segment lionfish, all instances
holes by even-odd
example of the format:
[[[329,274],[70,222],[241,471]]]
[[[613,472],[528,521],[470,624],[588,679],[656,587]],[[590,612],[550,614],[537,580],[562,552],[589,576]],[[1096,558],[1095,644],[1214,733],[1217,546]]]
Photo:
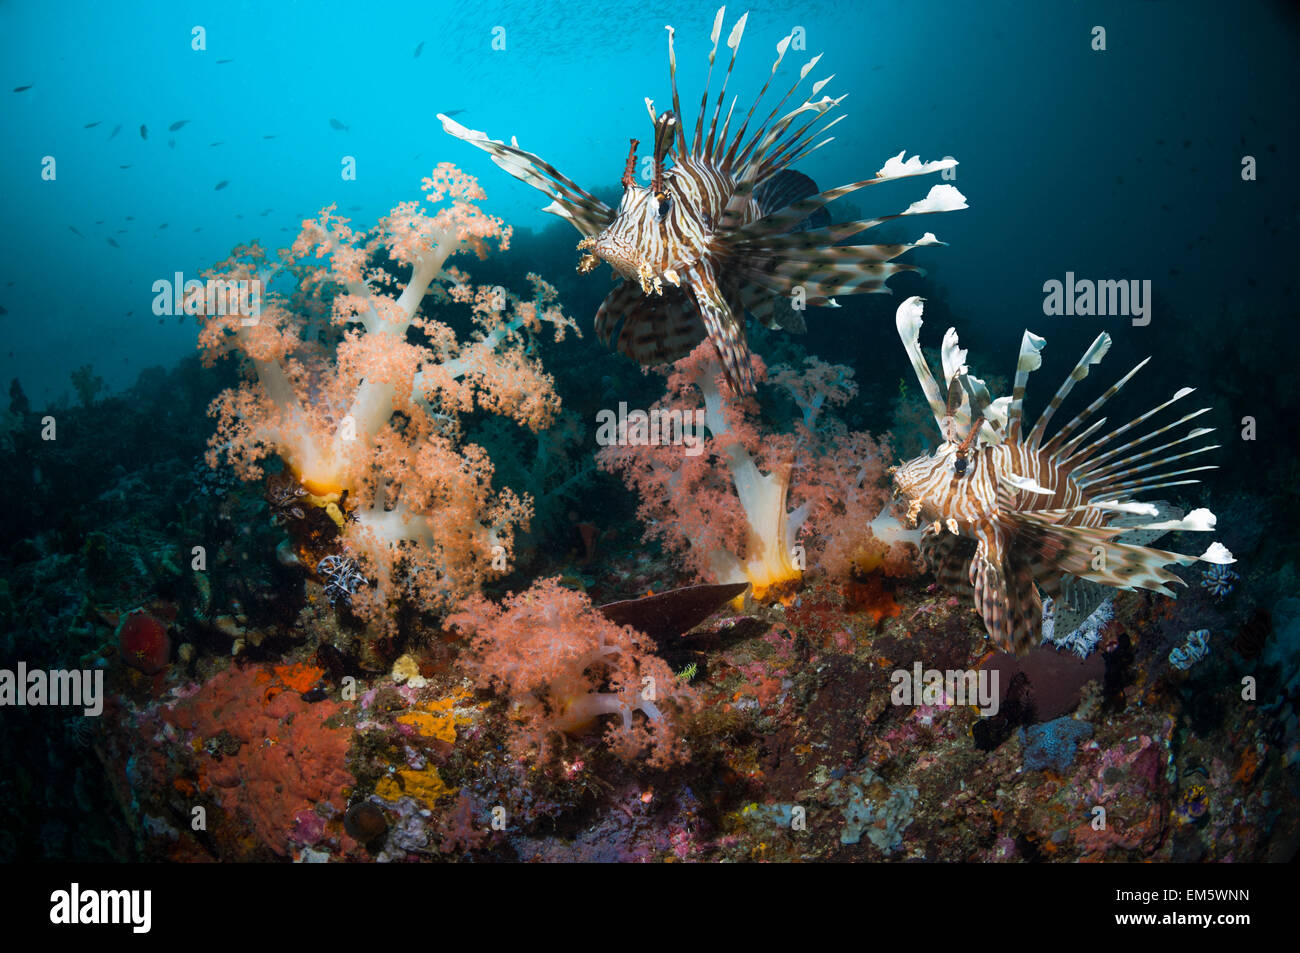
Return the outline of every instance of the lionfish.
[[[899,508],[912,526],[928,523],[921,537],[922,554],[940,582],[951,588],[973,592],[974,605],[995,645],[1023,654],[1040,640],[1043,608],[1040,593],[1057,598],[1071,576],[1123,590],[1146,589],[1174,596],[1167,584],[1183,581],[1164,566],[1235,562],[1230,552],[1216,541],[1199,558],[1117,541],[1124,534],[1140,531],[1213,531],[1217,517],[1207,509],[1198,509],[1179,519],[1160,521],[1158,508],[1133,497],[1157,489],[1197,483],[1199,479],[1177,479],[1215,466],[1166,470],[1168,464],[1218,448],[1212,444],[1172,453],[1167,451],[1214,432],[1200,427],[1143,451],[1135,449],[1184,425],[1209,409],[1205,407],[1119,443],[1118,439],[1194,391],[1189,387],[1120,427],[1103,432],[1106,419],[1095,415],[1151,358],[1143,360],[1048,439],[1047,426],[1069,393],[1107,353],[1112,339],[1104,332],[1093,341],[1031,428],[1023,427],[1022,410],[1028,375],[1041,366],[1044,339],[1026,330],[1023,337],[1011,396],[992,400],[983,381],[971,376],[954,328],[947,331],[940,351],[946,391],[934,379],[919,346],[923,299],[912,297],[897,309],[896,326],[945,442],[933,453],[917,457],[894,469],[893,482]],[[1115,514],[1133,514],[1158,520],[1133,526],[1132,520]]]
[[[488,152],[497,166],[548,195],[552,201],[544,210],[568,219],[582,235],[579,272],[589,272],[603,259],[623,278],[600,306],[595,321],[598,336],[606,346],[616,334],[619,351],[643,364],[668,363],[686,355],[707,335],[715,345],[729,381],[747,394],[754,386],[744,323],[746,312],[767,325],[800,329],[802,304],[835,307],[834,295],[885,291],[888,278],[898,271],[919,269],[893,260],[914,246],[941,244],[930,232],[912,244],[839,245],[844,240],[900,216],[967,208],[964,196],[952,185],[934,185],[927,196],[897,215],[831,225],[828,202],[882,181],[952,169],[956,159],[924,162],[903,152],[889,160],[874,178],[825,191],[791,166],[834,139],[822,136],[845,116],[823,122],[845,97],[818,96],[833,76],[815,82],[803,103],[776,118],[821,57],[811,58],[787,93],[747,139],[756,108],[771,84],[795,34],[780,40],[771,73],[733,137],[729,135],[737,104],[734,97],[718,130],[723,101],[747,19],[746,13],[734,26],[726,42],[732,54],[707,127],[708,80],[689,147],[677,90],[673,27],[667,27],[672,109],[658,115],[651,99],[645,100],[653,127],[653,173],[647,187],[636,180],[638,140],[632,138],[621,181],[624,192],[617,210],[609,207],[535,155],[463,126],[439,113],[445,131]],[[708,66],[710,81],[725,15],[725,6],[714,17]]]

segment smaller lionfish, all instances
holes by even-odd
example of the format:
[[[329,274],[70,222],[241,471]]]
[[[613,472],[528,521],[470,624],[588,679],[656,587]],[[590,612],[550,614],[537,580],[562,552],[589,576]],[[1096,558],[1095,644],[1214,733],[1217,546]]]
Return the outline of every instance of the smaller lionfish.
[[[1214,466],[1155,472],[1178,460],[1217,448],[1214,444],[1169,454],[1166,450],[1211,433],[1213,428],[1194,428],[1182,436],[1138,453],[1133,450],[1206,412],[1206,407],[1100,452],[1104,448],[1193,391],[1184,387],[1162,404],[1108,433],[1101,430],[1107,419],[1094,414],[1150,360],[1146,358],[1047,440],[1047,425],[1070,391],[1106,355],[1112,339],[1104,332],[1094,340],[1030,430],[1022,427],[1022,407],[1029,372],[1040,368],[1045,340],[1025,330],[1011,396],[992,400],[984,382],[971,376],[954,328],[947,331],[940,350],[946,391],[935,382],[919,346],[923,299],[911,297],[897,309],[897,328],[945,442],[932,454],[920,456],[893,470],[894,489],[911,525],[927,522],[920,547],[940,582],[956,589],[973,589],[974,604],[992,640],[1002,649],[1023,653],[1040,640],[1042,620],[1041,592],[1056,599],[1070,576],[1124,590],[1143,588],[1174,596],[1166,584],[1184,581],[1163,566],[1235,562],[1230,552],[1216,541],[1199,558],[1117,541],[1117,537],[1135,531],[1213,530],[1217,519],[1208,509],[1196,509],[1184,518],[1121,526],[1114,514],[1160,515],[1155,505],[1134,501],[1135,496],[1155,489],[1197,483],[1198,479],[1176,479]]]
[[[816,81],[803,103],[776,118],[821,57],[811,58],[787,93],[746,140],[755,113],[795,35],[791,34],[776,44],[777,55],[768,78],[733,137],[728,138],[736,103],[734,97],[719,131],[718,121],[748,14],[735,24],[726,42],[732,56],[707,127],[708,82],[689,146],[677,91],[673,27],[667,27],[672,109],[658,115],[650,98],[645,100],[653,127],[653,175],[647,188],[636,179],[638,141],[632,138],[621,181],[624,191],[618,208],[613,210],[537,156],[438,115],[446,132],[488,152],[499,167],[546,194],[552,201],[544,210],[567,219],[583,236],[579,272],[591,271],[603,259],[624,279],[607,297],[596,315],[597,334],[606,345],[616,336],[619,351],[645,365],[672,362],[690,353],[707,334],[717,349],[728,380],[743,393],[754,388],[744,324],[746,312],[770,326],[799,330],[804,322],[790,304],[801,294],[806,305],[835,307],[834,295],[887,291],[886,282],[896,271],[921,269],[892,261],[912,247],[941,243],[929,232],[912,244],[845,245],[840,242],[900,216],[966,209],[965,197],[952,185],[934,185],[927,196],[896,215],[832,225],[826,204],[879,182],[952,169],[955,159],[924,162],[901,151],[870,179],[822,192],[811,179],[790,167],[835,137],[817,139],[845,116],[820,123],[845,97],[817,96],[832,77]],[[726,7],[716,13],[711,33],[710,76],[717,53]]]

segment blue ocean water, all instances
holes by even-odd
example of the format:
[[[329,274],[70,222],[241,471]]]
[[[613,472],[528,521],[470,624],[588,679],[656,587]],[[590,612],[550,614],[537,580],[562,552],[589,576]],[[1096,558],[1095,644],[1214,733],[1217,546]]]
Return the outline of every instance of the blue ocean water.
[[[249,238],[287,243],[302,219],[332,202],[361,223],[418,194],[418,181],[438,161],[452,161],[481,178],[491,210],[519,228],[548,225],[537,193],[493,168],[485,155],[443,134],[434,114],[458,109],[457,121],[537,152],[588,189],[615,185],[630,137],[650,138],[643,98],[668,108],[666,23],[675,27],[683,110],[692,126],[704,75],[714,6],[702,4],[461,3],[75,4],[70,8],[12,1],[0,7],[4,109],[0,110],[3,258],[0,291],[6,346],[0,353],[0,377],[17,379],[38,404],[69,390],[68,373],[89,362],[114,391],[128,385],[142,368],[194,353],[195,325],[152,315],[152,283],[180,271],[189,278]],[[1151,279],[1158,302],[1152,324],[1117,336],[1117,351],[1146,354],[1188,334],[1210,347],[1230,347],[1235,334],[1272,334],[1295,308],[1294,252],[1300,220],[1292,162],[1298,140],[1292,96],[1297,19],[1283,3],[1251,3],[1230,14],[1210,2],[960,3],[753,3],[730,90],[743,110],[768,74],[776,41],[799,26],[805,48],[787,55],[783,78],[821,51],[812,79],[835,74],[825,93],[848,96],[835,141],[801,165],[823,188],[867,177],[897,152],[960,160],[955,180],[971,209],[921,223],[951,245],[912,253],[933,280],[895,279],[902,292],[940,296],[966,342],[1006,365],[1026,325],[1047,336],[1065,362],[1098,331],[1127,324],[1122,318],[1043,318],[1043,282],[1066,276]],[[872,295],[846,312],[813,315],[811,345],[880,338],[890,359],[880,373],[892,380],[907,374],[890,325],[895,299]],[[860,193],[852,200],[869,215],[898,211],[918,196],[914,180]],[[1257,157],[1258,178],[1241,180],[1245,155]],[[1233,302],[1250,316],[1249,325],[1224,320]],[[339,176],[344,155],[356,159],[355,181]],[[1105,50],[1093,50],[1096,26],[1105,28]],[[732,5],[722,37],[743,9]]]
[[[814,356],[853,368],[859,391],[811,431],[792,430],[808,405],[764,387],[754,407],[765,474],[847,463],[831,504],[874,485],[903,512],[904,480],[886,491],[886,466],[932,450],[938,434],[894,325],[899,302],[924,296],[927,350],[955,326],[974,373],[1006,395],[1026,328],[1048,342],[1026,402],[1031,420],[1099,332],[1114,336],[1106,362],[1072,397],[1071,415],[1145,357],[1152,361],[1107,411],[1105,435],[1187,387],[1197,395],[1166,414],[1191,425],[1148,446],[1216,427],[1199,479],[1157,488],[1238,557],[1233,569],[1183,565],[1181,600],[1131,591],[1096,593],[1060,583],[1065,557],[1019,525],[1002,567],[1054,593],[1057,645],[1007,662],[1004,718],[976,720],[962,701],[884,709],[889,666],[987,672],[989,613],[933,583],[961,583],[976,541],[938,573],[894,565],[864,542],[867,518],[837,515],[800,540],[853,542],[837,578],[823,564],[728,604],[647,514],[647,492],[596,466],[599,415],[660,400],[664,382],[596,340],[591,321],[611,286],[609,268],[578,274],[578,236],[534,190],[443,129],[437,114],[533,152],[614,205],[631,138],[652,149],[646,102],[671,107],[666,26],[674,28],[683,118],[693,139],[716,8],[713,3],[335,2],[46,4],[0,1],[0,387],[0,495],[9,503],[0,564],[0,708],[8,667],[81,668],[108,678],[109,719],[67,718],[54,705],[4,713],[0,741],[0,859],[426,859],[431,817],[418,798],[441,799],[437,852],[491,859],[1261,860],[1297,856],[1296,765],[1300,763],[1300,553],[1295,544],[1299,380],[1290,367],[1300,231],[1295,85],[1300,19],[1290,3],[1258,0],[1230,8],[1203,0],[766,2],[728,7],[705,114],[748,111],[784,37],[791,46],[756,119],[762,120],[812,59],[807,85],[844,100],[832,140],[796,166],[824,189],[870,178],[895,158],[958,159],[956,170],[864,188],[829,208],[835,222],[899,214],[937,184],[961,190],[969,208],[884,222],[862,239],[909,243],[932,231],[942,243],[908,250],[887,294],[840,295],[841,308],[809,311],[805,334],[751,327],[751,345],[770,367]],[[218,424],[204,411],[246,371],[236,359],[200,367],[196,319],[158,308],[159,298],[251,241],[282,249],[327,205],[363,229],[420,193],[421,179],[447,161],[480,179],[483,210],[514,227],[512,247],[467,265],[477,283],[523,291],[533,270],[554,284],[585,337],[531,342],[564,412],[537,436],[483,401],[445,426],[387,407],[393,442],[453,435],[487,450],[493,491],[509,486],[537,503],[511,564],[465,586],[497,602],[530,586],[662,633],[660,683],[699,689],[706,716],[690,723],[696,760],[642,788],[642,764],[615,765],[563,727],[569,760],[545,782],[508,741],[519,701],[480,681],[475,716],[461,702],[482,653],[415,584],[413,536],[390,539],[382,570],[354,559],[360,517],[391,528],[406,505],[434,526],[456,522],[455,497],[403,498],[418,469],[374,444],[362,475],[309,474],[279,446],[262,479],[243,468],[233,410]],[[745,476],[725,474],[714,443],[715,483],[687,492],[666,476],[682,535],[725,526]],[[1139,313],[1082,313],[1072,290],[1106,281],[1142,290]],[[357,677],[366,691],[345,721],[319,716],[320,746],[300,718]],[[212,779],[224,812],[209,837],[190,837],[184,814]],[[331,787],[284,791],[278,737]],[[337,400],[309,360],[288,370],[303,402]],[[1177,552],[1216,554],[1198,534],[1164,530],[1152,533]],[[515,795],[511,831],[478,832],[473,822]],[[1097,800],[1135,835],[1111,838],[1092,823]],[[749,11],[725,99],[726,37]],[[420,754],[409,731],[454,703]],[[471,310],[430,303],[464,341]],[[665,623],[720,612],[695,641]],[[363,588],[380,594],[387,620],[362,619]],[[817,847],[791,836],[810,799]],[[776,539],[806,506],[781,495]],[[354,808],[394,836],[367,840]],[[597,689],[625,680],[584,661]],[[459,540],[488,538],[477,513]],[[864,430],[893,444],[860,453]],[[208,700],[243,700],[207,720]],[[235,783],[235,757],[261,786]],[[823,448],[775,459],[814,437]],[[970,471],[963,446],[950,484]],[[337,451],[354,420],[328,436]],[[546,663],[559,641],[529,654]]]

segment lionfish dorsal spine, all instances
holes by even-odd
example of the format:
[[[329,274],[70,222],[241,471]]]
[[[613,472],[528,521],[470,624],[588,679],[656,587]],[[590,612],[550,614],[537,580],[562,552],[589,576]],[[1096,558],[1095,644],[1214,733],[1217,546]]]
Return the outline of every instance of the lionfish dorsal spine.
[[[1213,432],[1215,428],[1195,428],[1182,437],[1139,453],[1130,455],[1112,463],[1108,461],[1182,425],[1209,411],[1208,407],[1191,412],[1166,425],[1127,442],[1092,459],[1081,471],[1086,478],[1080,481],[1081,485],[1088,486],[1128,466],[1162,451]]]
[[[1105,332],[1101,332],[1086,350],[1075,367],[1062,383],[1026,438],[1026,445],[1037,450],[1040,446],[1047,427],[1055,413],[1077,383],[1087,377],[1091,366],[1100,363],[1110,348],[1112,338]]]
[[[1136,428],[1155,415],[1193,392],[1193,388],[1182,388],[1167,400],[1117,428],[1111,430],[1099,437],[1091,443],[1078,448],[1067,457],[1061,459],[1061,465],[1069,465],[1078,470],[1102,447],[1108,444],[1116,438]]]
[[[736,160],[737,152],[741,145],[757,107],[764,97],[776,75],[794,35],[792,32],[777,43],[777,56],[772,66],[768,77],[760,91],[751,104],[744,121],[735,136],[722,161],[724,167],[732,167]],[[724,126],[723,142],[727,139]],[[797,82],[791,91],[798,86]],[[761,126],[758,133],[762,131]],[[780,108],[779,103],[776,109]]]
[[[1028,374],[1041,367],[1042,359],[1041,352],[1046,344],[1045,339],[1025,329],[1018,357],[1006,432],[1007,440],[1012,443],[1019,442],[1024,397],[1027,387]]]
[[[684,116],[680,104],[676,79],[677,67],[674,44],[674,29],[670,25],[665,27],[668,33],[669,61],[673,108],[674,114],[679,118],[675,129],[679,156],[686,154],[685,134],[682,121]]]
[[[703,132],[711,82],[712,71],[715,63],[720,35],[725,13],[725,5],[717,11],[711,33],[712,48],[708,58],[709,68],[701,98],[700,112],[695,127],[691,155],[697,155],[701,154]]]
[[[1096,423],[1083,434],[1068,440],[1077,428],[1087,421],[1131,380],[1152,358],[1148,357],[1141,361],[1064,426],[1041,448],[1050,453],[1055,461],[1061,460],[1084,435],[1097,427]]]
[[[947,412],[947,403],[924,357],[919,342],[920,330],[923,323],[923,298],[913,296],[902,303],[896,311],[896,327],[912,368],[937,424],[942,432]]]
[[[733,27],[726,44],[731,49],[731,55],[715,105],[705,146],[704,158],[712,161],[715,145],[715,135],[717,128],[717,122],[725,96],[728,83],[734,68],[740,43],[749,14],[745,12]],[[719,18],[725,13],[725,6],[719,10]]]

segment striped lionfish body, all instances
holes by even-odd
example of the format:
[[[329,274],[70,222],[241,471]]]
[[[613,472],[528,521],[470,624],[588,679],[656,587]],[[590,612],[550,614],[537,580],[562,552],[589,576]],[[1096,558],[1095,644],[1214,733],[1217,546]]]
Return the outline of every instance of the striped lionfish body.
[[[927,562],[940,581],[953,588],[970,591],[991,639],[1002,649],[1022,653],[1040,640],[1042,619],[1041,592],[1056,598],[1069,575],[1120,589],[1147,589],[1174,596],[1168,584],[1183,581],[1164,566],[1202,561],[1223,564],[1235,561],[1228,549],[1215,542],[1199,558],[1116,541],[1133,530],[1214,530],[1216,519],[1208,509],[1195,510],[1183,519],[1128,525],[1115,524],[1118,513],[1158,518],[1157,508],[1133,499],[1146,491],[1200,482],[1181,478],[1214,466],[1164,469],[1177,461],[1217,448],[1172,449],[1213,432],[1195,427],[1178,437],[1170,433],[1209,409],[1203,408],[1124,440],[1118,440],[1193,391],[1190,387],[1124,425],[1105,432],[1096,412],[1146,364],[1142,361],[1050,438],[1045,437],[1049,421],[1070,392],[1108,352],[1111,338],[1103,332],[1089,347],[1031,429],[1022,427],[1022,409],[1028,374],[1040,366],[1044,339],[1025,331],[1011,396],[992,400],[984,382],[970,375],[953,328],[944,337],[941,353],[946,391],[935,381],[920,349],[921,299],[913,297],[897,309],[897,328],[945,442],[934,453],[915,458],[894,470],[894,489],[911,525],[926,524],[921,546]]]
[[[770,76],[734,134],[730,134],[737,106],[734,97],[719,128],[723,102],[748,14],[737,21],[726,42],[732,55],[709,121],[707,83],[689,144],[679,102],[672,28],[667,28],[673,108],[661,114],[646,100],[653,128],[653,175],[647,185],[636,180],[638,141],[633,138],[624,168],[622,201],[613,210],[537,156],[467,128],[440,113],[445,131],[488,152],[497,165],[551,197],[545,210],[569,220],[582,235],[579,271],[588,272],[604,260],[623,279],[604,301],[596,316],[596,331],[605,344],[616,338],[618,350],[644,364],[666,363],[684,357],[707,335],[716,347],[729,380],[744,393],[754,390],[744,323],[746,313],[770,326],[800,326],[801,320],[781,298],[816,306],[836,306],[835,295],[884,291],[887,278],[900,270],[920,270],[893,260],[917,245],[940,244],[930,233],[911,244],[849,245],[837,244],[899,216],[966,208],[964,196],[952,185],[938,185],[899,215],[832,225],[826,205],[839,197],[884,181],[953,168],[956,160],[924,162],[900,152],[872,178],[824,192],[791,166],[834,138],[822,135],[845,116],[828,117],[845,97],[817,96],[832,77],[813,82],[810,96],[783,114],[782,110],[821,57],[808,61],[785,96],[750,135],[751,122],[794,37],[781,39]],[[717,11],[711,34],[710,75],[717,52],[726,8]]]

